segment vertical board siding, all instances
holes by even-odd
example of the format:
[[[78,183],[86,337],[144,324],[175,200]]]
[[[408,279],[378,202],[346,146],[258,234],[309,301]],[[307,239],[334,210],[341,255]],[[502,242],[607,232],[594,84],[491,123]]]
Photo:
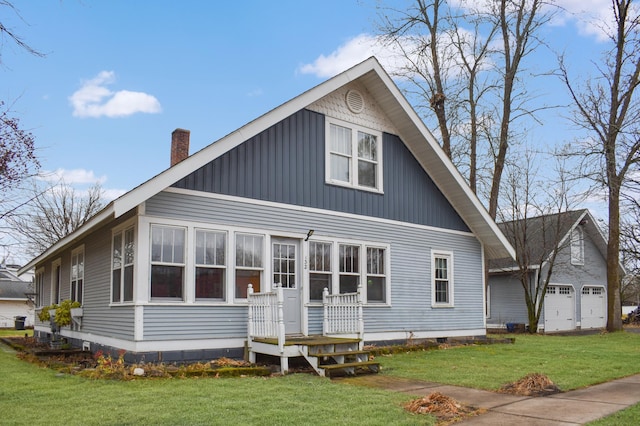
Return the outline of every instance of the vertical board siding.
[[[253,228],[260,233],[267,229],[273,234],[280,232],[306,233],[307,229],[315,229],[314,238],[326,237],[363,240],[390,244],[391,266],[390,280],[392,307],[365,307],[365,321],[366,333],[400,331],[405,332],[476,329],[484,327],[483,306],[483,267],[480,254],[481,246],[473,235],[446,232],[420,227],[408,227],[398,223],[369,221],[365,218],[342,217],[279,207],[249,204],[241,202],[163,192],[149,199],[146,204],[146,215],[179,219],[187,221]],[[448,250],[454,253],[454,274],[455,308],[431,308],[431,249]],[[157,326],[159,330],[175,327],[175,315],[165,316],[160,315],[153,321],[160,321],[157,325],[148,324],[149,319],[145,312],[145,337],[149,327]],[[311,307],[309,318],[309,331],[321,331],[321,310]],[[217,325],[223,334],[238,330],[238,325],[229,320]],[[199,331],[185,325],[180,331],[175,330],[175,335],[190,338]],[[198,322],[198,310],[177,311]],[[237,318],[242,321],[242,327],[246,327],[246,318]],[[211,311],[224,312],[224,308],[215,308]]]
[[[323,115],[309,110],[301,110],[250,139],[172,185],[181,188],[317,208],[463,231],[468,231],[467,226],[406,147],[399,137],[384,132],[382,142],[383,186],[384,194],[333,185],[325,184],[325,119]]]

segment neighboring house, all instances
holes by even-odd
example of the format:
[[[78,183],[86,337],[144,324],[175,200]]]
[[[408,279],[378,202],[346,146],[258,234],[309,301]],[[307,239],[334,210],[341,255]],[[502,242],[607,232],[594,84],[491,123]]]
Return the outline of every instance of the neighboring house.
[[[25,326],[34,326],[34,293],[31,282],[20,279],[17,274],[17,267],[2,264],[0,267],[0,328],[15,328],[15,317],[25,317]]]
[[[520,242],[526,233],[527,256],[532,260],[529,265],[530,283],[536,283],[538,277],[545,277],[551,262],[553,250],[558,250],[546,294],[538,328],[547,332],[580,329],[602,328],[606,326],[607,316],[607,274],[606,259],[607,241],[595,220],[587,209],[525,219],[526,225],[521,221],[502,223],[498,225],[521,256]],[[518,277],[519,265],[512,259],[498,259],[489,262],[489,275],[487,320],[488,328],[503,327],[509,323],[529,324],[524,290]],[[514,229],[528,231],[518,231],[518,242]]]
[[[43,306],[69,298],[83,302],[82,324],[60,331],[75,344],[93,349],[128,350],[128,356],[153,360],[185,361],[223,356],[242,357],[250,335],[269,335],[248,323],[248,285],[257,293],[271,292],[280,283],[284,297],[281,311],[287,337],[327,334],[332,318],[324,318],[323,289],[334,295],[360,291],[363,331],[357,335],[366,342],[403,341],[409,338],[437,338],[485,335],[484,260],[512,256],[513,249],[377,60],[373,57],[291,100],[196,153],[188,157],[189,131],[178,129],[172,133],[172,167],[110,203],[88,223],[44,252],[25,267],[37,270],[35,280]],[[47,337],[48,324],[37,323],[36,335]]]

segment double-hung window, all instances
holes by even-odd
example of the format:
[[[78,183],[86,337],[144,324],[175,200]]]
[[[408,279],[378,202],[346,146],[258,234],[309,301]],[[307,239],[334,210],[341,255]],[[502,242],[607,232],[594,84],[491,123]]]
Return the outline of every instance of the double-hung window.
[[[133,302],[134,259],[135,249],[134,227],[129,228],[113,234],[112,251],[112,303]]]
[[[339,244],[339,293],[349,293],[356,292],[359,284],[360,274],[360,246],[358,245]]]
[[[183,300],[184,275],[185,263],[185,228],[177,227],[158,225],[151,225],[151,299]]]
[[[261,235],[245,234],[238,233],[235,237],[236,242],[235,277],[235,298],[247,298],[247,293],[248,285],[251,284],[254,292],[260,292],[262,287],[264,243],[264,237]]]
[[[84,247],[73,251],[71,257],[71,283],[70,296],[72,301],[76,301],[82,303],[83,299],[84,268]]]
[[[382,192],[381,133],[350,124],[328,119],[327,130],[328,139],[326,143],[327,149],[327,181],[334,184],[350,186],[368,190]]]
[[[195,294],[196,300],[211,299],[223,300],[225,296],[224,291],[225,287],[226,267],[226,233],[218,231],[196,230],[195,235],[196,244],[195,263]]]
[[[367,302],[386,302],[386,287],[385,264],[385,251],[383,248],[367,247]]]
[[[332,244],[325,242],[309,242],[309,268],[310,272],[309,279],[309,297],[311,301],[322,301],[325,287],[331,292],[332,286],[331,250]]]
[[[449,252],[432,252],[431,266],[432,274],[432,306],[445,306],[443,307],[453,306],[454,302],[453,297],[453,254]]]

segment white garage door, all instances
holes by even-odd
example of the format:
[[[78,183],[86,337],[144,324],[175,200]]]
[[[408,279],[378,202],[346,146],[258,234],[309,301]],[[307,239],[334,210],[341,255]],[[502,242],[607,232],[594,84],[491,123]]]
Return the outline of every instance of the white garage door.
[[[606,301],[604,287],[586,286],[582,288],[581,297],[581,329],[598,328],[606,327]]]
[[[556,285],[548,286],[545,298],[544,317],[545,331],[556,331],[571,330],[575,329],[575,298],[574,291],[572,286]]]

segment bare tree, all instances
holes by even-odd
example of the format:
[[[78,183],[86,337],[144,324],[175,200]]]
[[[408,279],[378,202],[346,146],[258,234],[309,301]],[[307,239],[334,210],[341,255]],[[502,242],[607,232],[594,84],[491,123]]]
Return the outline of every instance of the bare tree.
[[[13,216],[8,220],[12,226],[22,237],[29,253],[34,256],[38,255],[55,243],[77,229],[85,223],[94,215],[101,210],[103,206],[101,185],[95,184],[85,193],[81,193],[72,187],[62,182],[56,185],[44,188],[36,184],[33,185],[31,201],[22,208],[19,214]]]
[[[571,117],[574,123],[587,132],[587,137],[575,148],[569,148],[568,153],[581,158],[581,174],[606,189],[608,198],[608,233],[607,256],[608,313],[607,330],[612,331],[622,330],[620,294],[620,208],[630,177],[639,170],[640,158],[640,104],[636,90],[640,82],[640,20],[637,13],[638,7],[630,0],[612,0],[613,26],[603,25],[611,44],[611,49],[604,53],[602,62],[595,64],[597,75],[581,84],[578,79],[571,78],[564,58],[560,59],[561,77],[573,99],[574,113]]]
[[[534,152],[526,151],[517,164],[508,163],[506,168],[505,183],[506,190],[503,195],[504,208],[499,211],[501,222],[499,226],[514,248],[516,255],[516,264],[511,273],[518,279],[524,292],[524,300],[527,310],[530,333],[536,333],[542,311],[544,299],[554,271],[560,262],[558,255],[572,243],[565,238],[576,218],[582,212],[570,212],[571,202],[569,181],[560,162],[556,170],[557,178],[553,182],[539,177]]]
[[[478,160],[483,151],[491,165],[488,174],[488,207],[490,215],[495,218],[497,213],[501,179],[509,147],[514,141],[513,123],[524,116],[531,116],[536,110],[527,106],[530,96],[525,89],[521,74],[524,69],[524,61],[541,43],[537,38],[538,31],[551,17],[551,8],[543,9],[544,0],[460,1],[454,8],[444,0],[416,0],[414,6],[405,11],[384,9],[380,28],[385,40],[400,52],[402,66],[397,74],[407,82],[405,89],[412,98],[417,98],[418,110],[424,110],[425,105],[435,115],[444,150],[461,170],[466,170],[471,188],[477,192],[481,175]],[[496,47],[499,38],[501,45]]]

